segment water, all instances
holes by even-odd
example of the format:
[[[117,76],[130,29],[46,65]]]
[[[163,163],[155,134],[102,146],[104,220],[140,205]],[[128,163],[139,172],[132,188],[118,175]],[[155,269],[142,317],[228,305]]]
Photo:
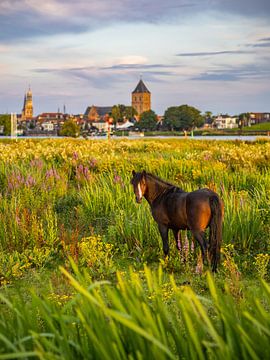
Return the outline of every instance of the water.
[[[129,140],[148,139],[175,139],[198,140],[216,140],[233,141],[237,140],[246,141],[254,141],[260,138],[270,139],[270,136],[253,136],[249,135],[245,136],[238,135],[216,136],[196,136],[192,137],[188,136],[189,137],[179,136],[147,136],[133,135],[131,136],[111,136],[111,139],[116,140],[121,140],[125,139]],[[67,137],[55,136],[44,136],[40,137],[30,136],[21,136],[16,139],[63,139],[63,138],[67,139]],[[107,136],[89,136],[86,140],[107,140]],[[0,136],[0,140],[3,139],[10,139],[10,136]],[[84,138],[80,137],[76,140],[85,140]],[[15,139],[17,138],[13,138],[13,140]]]

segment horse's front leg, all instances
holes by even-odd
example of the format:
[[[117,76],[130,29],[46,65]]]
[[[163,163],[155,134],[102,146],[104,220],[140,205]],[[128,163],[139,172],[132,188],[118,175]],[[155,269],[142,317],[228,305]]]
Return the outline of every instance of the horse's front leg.
[[[158,228],[161,236],[162,238],[163,246],[163,250],[165,258],[169,255],[169,251],[168,236],[168,228],[167,226],[162,224],[158,224]]]

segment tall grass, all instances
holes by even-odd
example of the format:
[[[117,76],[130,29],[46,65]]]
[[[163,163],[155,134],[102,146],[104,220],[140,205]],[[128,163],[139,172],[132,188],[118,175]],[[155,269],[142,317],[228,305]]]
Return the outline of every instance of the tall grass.
[[[155,257],[159,252],[160,239],[147,203],[137,206],[129,183],[131,170],[145,169],[179,186],[188,191],[207,186],[218,192],[225,202],[224,243],[233,243],[243,253],[257,253],[266,251],[269,246],[269,223],[270,173],[269,166],[270,142],[244,143],[169,140],[97,142],[62,140],[58,141],[21,141],[17,143],[4,144],[0,143],[1,150],[0,161],[0,248],[4,251],[20,251],[45,246],[56,249],[64,232],[78,232],[78,238],[85,236],[94,230],[116,245],[131,252],[137,249],[144,259]]]
[[[186,359],[267,359],[269,352],[270,330],[270,317],[268,312],[270,304],[270,287],[262,281],[260,300],[247,297],[243,304],[236,306],[235,301],[227,289],[224,294],[218,290],[212,277],[208,274],[207,281],[210,292],[210,298],[199,298],[188,286],[177,286],[174,277],[168,278],[161,268],[156,271],[151,271],[146,266],[140,275],[131,271],[125,275],[118,274],[118,279],[116,287],[108,282],[91,283],[87,275],[82,275],[73,264],[75,276],[71,276],[65,269],[61,270],[73,289],[73,294],[70,300],[48,299],[33,294],[31,300],[27,304],[17,299],[14,302],[1,294],[2,310],[0,316],[0,359],[34,358],[39,359]]]
[[[264,281],[258,286],[256,295],[242,285],[240,277],[243,268],[249,272],[255,270],[267,279],[267,267],[269,262],[270,142],[244,143],[169,140],[96,142],[67,140],[53,141],[36,141],[0,142],[0,359],[75,359],[256,359],[266,359],[269,353],[270,327],[270,288]],[[130,181],[132,169],[149,171],[189,191],[206,186],[218,192],[225,203],[225,219],[223,229],[224,261],[216,278],[207,275],[206,283],[197,264],[195,271],[195,259],[186,256],[186,263],[175,247],[168,264],[164,263],[165,271],[157,265],[162,251],[161,240],[147,202],[136,204]],[[14,284],[26,274],[31,277],[33,268],[45,268],[49,275],[38,280],[38,288],[29,293],[25,288],[20,295]],[[209,295],[198,297],[190,287],[179,284],[182,279],[190,279]],[[63,277],[59,277],[54,269],[59,263],[71,272],[62,269]],[[109,279],[113,282],[93,282],[89,275],[96,279]],[[142,265],[154,262],[154,270]],[[54,285],[48,290],[48,276]],[[134,269],[126,270],[127,264],[133,264]],[[116,281],[114,276],[116,269],[120,269]],[[71,268],[67,257],[73,258]],[[175,273],[177,277],[169,276],[169,272]],[[185,242],[186,250],[192,245]],[[239,256],[234,258],[233,251]]]

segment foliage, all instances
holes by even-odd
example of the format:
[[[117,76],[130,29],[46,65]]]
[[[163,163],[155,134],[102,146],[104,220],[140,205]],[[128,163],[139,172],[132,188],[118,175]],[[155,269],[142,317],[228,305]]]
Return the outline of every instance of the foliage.
[[[89,268],[90,273],[94,276],[98,274],[100,277],[104,277],[104,274],[108,275],[113,269],[113,262],[114,246],[109,243],[105,243],[99,235],[94,235],[82,238],[76,245],[76,249],[73,248],[75,244],[71,243],[63,243],[63,251],[67,257],[74,257],[74,260],[77,261],[80,266]]]
[[[164,126],[172,130],[186,130],[191,129],[202,126],[204,122],[203,116],[199,110],[191,106],[185,105],[170,107],[165,111],[164,116],[164,123],[163,121]]]
[[[56,359],[62,358],[69,359],[180,359],[264,359],[268,358],[270,335],[270,317],[268,311],[270,304],[270,287],[262,281],[260,299],[249,298],[246,292],[246,302],[238,306],[226,286],[222,293],[217,288],[214,280],[208,273],[206,284],[210,293],[210,298],[198,297],[189,286],[179,286],[172,275],[169,279],[160,266],[157,271],[151,271],[147,266],[138,274],[131,269],[126,273],[118,273],[116,286],[106,281],[92,283],[86,273],[82,275],[73,263],[74,277],[64,269],[61,270],[73,289],[67,294],[51,293],[50,297],[32,294],[30,300],[26,305],[22,298],[14,300],[0,294],[2,310],[0,314],[0,351],[2,358],[15,359],[21,358]]]
[[[10,136],[11,130],[11,118],[9,114],[3,114],[5,115],[0,115],[0,126],[3,126],[4,128],[4,135],[8,136],[9,134]]]
[[[67,120],[63,125],[61,130],[60,133],[61,136],[76,137],[79,135],[80,131],[80,127],[72,120]]]
[[[143,112],[140,116],[140,119],[136,126],[137,127],[141,130],[155,130],[157,126],[157,116],[155,112],[151,110]]]
[[[117,104],[119,105],[114,105],[111,112],[111,116],[113,117],[115,123],[119,121],[120,122],[124,121],[125,119],[129,119],[129,120],[133,119],[134,116],[137,115],[137,110],[130,106],[126,106],[122,104]]]
[[[264,278],[267,276],[268,272],[268,268],[270,261],[270,254],[259,254],[255,257],[255,261],[254,264],[258,273],[260,278]]]
[[[179,139],[151,140],[81,141],[72,139],[42,140],[19,140],[15,143],[8,139],[0,142],[0,284],[1,309],[0,316],[0,358],[36,357],[41,359],[110,358],[168,358],[205,359],[266,358],[269,340],[269,286],[258,278],[269,279],[270,169],[270,141],[243,142],[183,140]],[[205,275],[206,266],[202,264],[199,249],[188,234],[182,235],[183,242],[179,252],[176,248],[174,238],[170,237],[171,256],[168,261],[162,261],[161,240],[147,203],[136,204],[130,181],[132,169],[149,171],[189,191],[206,186],[218,192],[224,201],[225,213],[223,232],[222,258],[218,274],[206,282]],[[37,271],[42,273],[35,296],[27,291],[33,284],[32,275]],[[64,278],[58,274],[57,268],[59,264],[72,271],[73,277],[66,273]],[[110,279],[111,283],[93,283],[91,279]],[[80,269],[70,265],[69,259],[75,262]]]
[[[240,129],[241,127],[241,130],[244,126],[248,126],[250,121],[250,113],[241,113],[239,116],[238,125]]]

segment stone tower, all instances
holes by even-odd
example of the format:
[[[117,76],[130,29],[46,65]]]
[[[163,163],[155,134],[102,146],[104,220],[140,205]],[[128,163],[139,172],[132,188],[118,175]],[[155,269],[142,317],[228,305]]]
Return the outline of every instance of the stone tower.
[[[25,95],[24,99],[24,103],[22,111],[22,120],[32,119],[33,117],[33,107],[32,92],[29,86],[29,89],[27,93]]]
[[[147,88],[142,80],[141,78],[135,89],[132,93],[132,106],[137,112],[140,116],[143,112],[151,110],[151,94],[149,90]]]

